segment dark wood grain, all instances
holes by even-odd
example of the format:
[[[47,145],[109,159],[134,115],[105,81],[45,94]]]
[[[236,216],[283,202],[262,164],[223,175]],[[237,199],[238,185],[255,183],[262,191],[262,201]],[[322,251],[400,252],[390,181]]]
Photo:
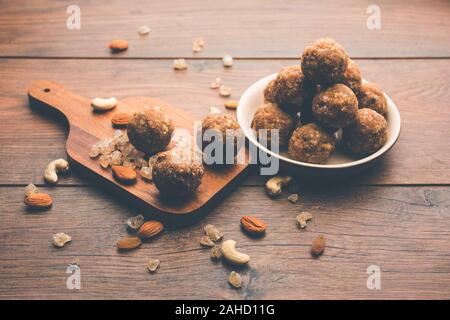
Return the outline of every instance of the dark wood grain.
[[[204,51],[194,56],[203,57],[220,57],[227,52],[237,57],[297,57],[305,46],[317,39],[326,36],[334,37],[343,44],[353,57],[450,57],[450,44],[447,37],[450,32],[450,3],[445,0],[424,1],[420,0],[396,1],[380,0],[375,3],[381,8],[381,30],[369,30],[365,24],[369,15],[365,12],[374,1],[330,0],[317,2],[307,1],[231,1],[227,0],[215,1],[200,0],[190,1],[146,1],[142,0],[124,1],[76,1],[81,10],[81,30],[70,30],[66,29],[67,9],[74,1],[37,1],[21,0],[2,3],[0,15],[0,56],[88,57],[111,57],[107,44],[115,38],[126,38],[130,44],[128,51],[113,56],[117,58],[136,57],[192,57],[192,40],[202,36],[206,43]],[[139,36],[137,30],[142,25],[149,25],[153,31],[146,37]]]
[[[224,70],[219,61],[202,60],[189,62],[189,69],[183,73],[171,70],[171,60],[144,61],[78,60],[20,60],[2,59],[0,63],[0,122],[0,143],[1,147],[0,184],[12,184],[43,183],[42,172],[47,163],[56,158],[65,156],[66,129],[44,115],[29,109],[25,88],[32,82],[43,78],[56,79],[68,88],[86,97],[115,96],[120,99],[132,96],[150,96],[162,99],[193,114],[198,120],[209,112],[210,105],[224,110],[223,103],[227,100],[220,97],[216,91],[209,89],[209,85],[217,76],[234,91],[231,99],[238,99],[245,89],[256,80],[296,61],[288,60],[237,61],[231,70]],[[358,60],[365,78],[378,83],[399,107],[402,119],[402,130],[399,141],[379,166],[369,174],[358,178],[355,184],[424,184],[431,183],[450,184],[450,145],[442,142],[442,137],[450,135],[450,110],[447,102],[450,98],[450,60]],[[60,180],[61,184],[85,183],[72,173]],[[252,178],[246,184],[260,184],[265,180]]]
[[[137,214],[127,206],[93,187],[41,188],[53,196],[55,204],[51,210],[40,213],[28,213],[23,203],[23,189],[15,187],[0,187],[0,298],[49,298],[64,299],[99,298],[168,299],[178,298],[199,299],[252,299],[375,298],[431,298],[450,299],[450,269],[448,247],[450,232],[450,189],[446,187],[395,187],[319,188],[303,185],[300,190],[301,200],[296,206],[286,200],[287,193],[275,201],[267,197],[262,187],[241,187],[199,223],[180,229],[167,229],[160,237],[142,245],[140,249],[126,253],[118,253],[114,245],[118,238],[127,234],[124,223],[127,217]],[[225,239],[235,239],[240,249],[250,255],[250,267],[240,271],[250,283],[241,290],[233,290],[226,284],[230,267],[210,261],[208,250],[201,248],[198,242],[203,233],[202,226],[210,222],[225,231]],[[239,222],[242,215],[255,215],[269,223],[265,238],[257,239],[248,237],[240,231]],[[65,285],[66,267],[76,257],[80,260],[82,290],[68,290]],[[381,268],[381,290],[368,290],[366,286],[366,268],[373,263]],[[328,243],[323,257],[312,259],[309,253],[311,240],[319,234],[324,234]],[[57,232],[66,232],[72,236],[73,242],[60,250],[51,246],[51,235]],[[302,209],[313,213],[313,220],[306,230],[298,229],[295,217]],[[161,266],[156,274],[149,274],[145,267],[148,258],[161,259]]]

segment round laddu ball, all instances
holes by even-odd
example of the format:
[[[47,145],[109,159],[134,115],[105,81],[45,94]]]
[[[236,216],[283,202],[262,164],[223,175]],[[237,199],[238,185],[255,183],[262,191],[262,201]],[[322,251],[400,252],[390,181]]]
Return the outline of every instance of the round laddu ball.
[[[191,150],[181,150],[176,148],[158,155],[153,162],[152,178],[155,185],[162,195],[174,197],[182,197],[191,195],[200,186],[204,173],[203,164],[195,162]]]
[[[386,118],[387,112],[387,102],[386,98],[382,92],[377,85],[370,83],[364,83],[362,86],[360,91],[358,95],[359,108],[368,108],[372,109]]]
[[[297,128],[292,135],[289,142],[288,152],[291,157],[296,160],[311,163],[321,164],[326,162],[327,160],[335,150],[335,141],[332,135],[331,135],[317,124],[314,123],[310,123]]]
[[[238,151],[239,143],[239,139],[243,137],[243,133],[236,119],[232,116],[228,114],[220,113],[211,113],[204,118],[202,122],[202,148],[204,149],[211,141],[204,141],[205,135],[208,132],[214,136],[221,136],[223,147],[222,153],[223,151],[222,163],[225,163],[226,157],[227,147],[227,143],[233,143],[233,157],[237,155]]]
[[[344,84],[350,88],[355,94],[356,95],[358,95],[362,85],[362,81],[361,74],[360,70],[358,66],[353,60],[349,59],[348,60],[348,65],[346,70],[343,75],[339,81],[339,82]]]
[[[348,61],[348,56],[344,49],[334,39],[326,38],[317,41],[310,46],[306,47],[301,58],[301,67],[304,74],[307,78],[313,82],[328,85],[335,83],[339,80],[347,69]]]
[[[358,109],[355,121],[349,126],[343,129],[343,134],[342,139],[349,150],[358,155],[368,155],[373,153],[382,147],[386,143],[388,131],[387,128],[387,123],[384,117],[372,109],[366,108]]]
[[[312,85],[306,79],[299,65],[295,65],[293,66],[285,67],[280,71],[275,79],[271,81],[264,91],[264,96],[266,101],[277,103],[283,110],[291,114],[295,114],[301,111],[304,106],[310,102],[312,94]]]
[[[170,142],[174,127],[173,123],[169,115],[163,109],[158,106],[153,106],[142,111],[135,112],[132,117],[127,126],[127,132],[130,143],[139,150],[148,154],[156,153],[165,149]]]
[[[313,117],[325,126],[333,128],[342,128],[348,125],[354,121],[358,107],[358,101],[356,96],[350,88],[342,84],[336,84],[322,91],[314,97],[312,104]]]
[[[287,145],[292,132],[294,128],[295,122],[293,118],[287,113],[282,110],[277,104],[273,103],[266,103],[259,107],[255,113],[252,124],[252,128],[256,130],[257,134],[261,129],[265,129],[269,130],[274,129],[279,130],[279,146],[282,147]],[[272,141],[270,131],[267,132],[267,137],[258,137],[261,138],[267,138],[267,146],[272,146]]]

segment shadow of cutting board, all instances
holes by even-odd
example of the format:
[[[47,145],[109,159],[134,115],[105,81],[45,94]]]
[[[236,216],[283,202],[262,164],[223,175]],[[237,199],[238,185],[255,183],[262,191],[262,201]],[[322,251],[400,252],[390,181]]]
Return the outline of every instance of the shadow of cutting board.
[[[28,89],[28,94],[32,108],[44,111],[57,110],[64,117],[57,117],[58,121],[67,120],[69,127],[69,133],[66,146],[71,163],[80,172],[89,178],[94,179],[101,189],[109,190],[116,197],[137,208],[143,210],[143,214],[154,214],[162,219],[175,221],[205,211],[218,200],[223,199],[224,192],[234,186],[238,178],[248,166],[248,150],[244,148],[240,151],[245,153],[245,164],[237,164],[224,168],[212,169],[205,166],[205,173],[200,187],[192,197],[182,200],[166,199],[160,196],[159,192],[153,183],[144,181],[138,176],[137,182],[132,185],[123,185],[116,182],[112,176],[111,169],[104,169],[99,165],[98,160],[89,158],[89,152],[93,144],[104,138],[112,137],[116,129],[111,126],[111,118],[115,113],[124,112],[131,114],[136,111],[144,109],[152,105],[162,106],[171,116],[176,128],[189,130],[194,137],[194,118],[189,113],[169,105],[163,101],[148,97],[132,97],[121,100],[113,110],[103,113],[94,112],[90,104],[90,99],[76,95],[59,84],[51,81],[42,80],[32,84]]]

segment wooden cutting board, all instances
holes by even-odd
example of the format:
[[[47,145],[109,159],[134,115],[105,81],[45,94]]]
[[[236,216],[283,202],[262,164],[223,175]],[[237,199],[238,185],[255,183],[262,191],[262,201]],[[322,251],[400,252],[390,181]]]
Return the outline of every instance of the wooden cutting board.
[[[136,184],[126,186],[116,182],[112,176],[111,169],[103,169],[99,164],[98,159],[91,159],[88,154],[92,146],[101,139],[112,137],[117,129],[112,127],[111,118],[115,113],[123,112],[132,113],[152,105],[159,105],[169,112],[176,127],[191,130],[193,137],[194,123],[195,119],[189,113],[168,104],[161,100],[149,97],[132,97],[121,100],[113,110],[103,113],[94,112],[90,104],[90,99],[76,95],[59,84],[51,81],[43,80],[33,83],[28,89],[28,94],[30,101],[30,106],[34,109],[45,112],[59,121],[67,121],[69,128],[69,133],[66,145],[67,153],[72,165],[79,172],[96,182],[100,189],[108,190],[112,195],[141,210],[143,214],[154,215],[161,219],[174,221],[204,213],[219,200],[223,199],[226,190],[230,190],[236,183],[238,178],[248,166],[248,150],[244,148],[240,151],[245,153],[245,164],[238,164],[220,169],[212,169],[205,166],[205,173],[201,184],[195,195],[185,200],[166,199],[161,197],[158,190],[152,182],[146,182],[138,176]],[[169,149],[173,146],[169,145]]]

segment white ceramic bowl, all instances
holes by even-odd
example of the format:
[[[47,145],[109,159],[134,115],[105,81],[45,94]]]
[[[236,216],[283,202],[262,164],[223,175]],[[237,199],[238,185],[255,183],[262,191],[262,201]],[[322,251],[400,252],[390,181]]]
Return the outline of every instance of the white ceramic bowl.
[[[251,124],[256,110],[263,102],[263,93],[264,89],[269,82],[277,76],[277,72],[259,80],[250,86],[243,94],[239,102],[237,110],[237,118],[240,125],[249,141],[270,155],[279,158],[281,164],[285,165],[301,174],[313,175],[322,174],[328,175],[338,173],[356,172],[363,168],[367,167],[378,159],[390,149],[396,142],[400,134],[401,120],[399,112],[393,101],[386,95],[387,104],[388,138],[384,146],[376,152],[363,158],[354,156],[345,151],[340,145],[333,154],[326,164],[314,164],[294,160],[288,157],[286,150],[282,150],[279,154],[272,152],[258,142],[256,138],[255,133],[251,128]]]

